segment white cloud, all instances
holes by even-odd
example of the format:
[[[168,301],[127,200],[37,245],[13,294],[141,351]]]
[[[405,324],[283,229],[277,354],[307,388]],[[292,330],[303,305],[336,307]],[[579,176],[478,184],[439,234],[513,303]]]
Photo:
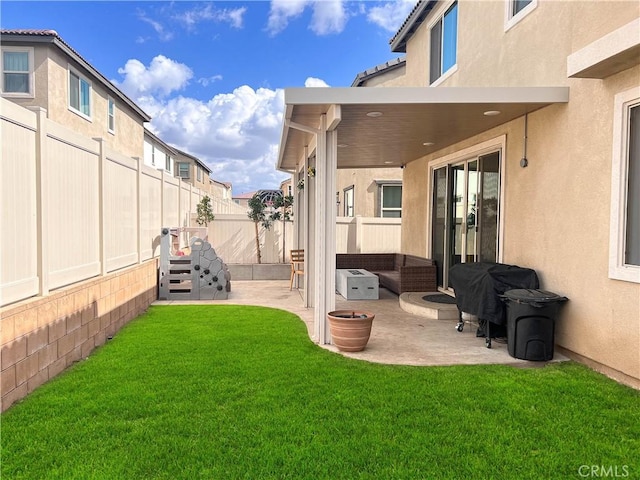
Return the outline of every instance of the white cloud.
[[[193,75],[191,69],[185,65],[169,59],[162,55],[157,55],[151,62],[148,68],[137,59],[129,59],[123,68],[118,69],[118,73],[125,77],[123,83],[113,82],[117,85],[129,96],[135,99],[151,95],[162,97],[166,96],[185,87]]]
[[[219,75],[214,75],[210,77],[205,77],[197,79],[197,83],[205,87],[206,87],[215,82],[223,79],[223,75],[217,74]]]
[[[271,0],[268,22],[266,29],[270,35],[274,36],[286,29],[290,21],[302,15],[307,7],[311,8],[313,12],[309,27],[316,35],[324,35],[341,33],[345,28],[350,17],[357,15],[366,15],[368,20],[390,32],[396,32],[416,4],[416,0],[401,0],[391,1],[368,8],[367,2],[360,2],[354,5],[349,5],[349,13],[345,8],[346,0]]]
[[[310,0],[272,0],[271,2],[267,28],[267,31],[272,35],[276,35],[286,28],[290,19],[300,16],[308,5],[312,3]]]
[[[344,9],[342,0],[324,0],[314,2],[313,7],[313,14],[310,27],[313,32],[319,35],[325,35],[333,33],[339,33],[343,31],[347,22],[347,15]]]
[[[186,26],[188,30],[193,30],[198,23],[206,21],[221,22],[228,23],[235,28],[242,28],[243,24],[243,18],[248,8],[243,7],[232,9],[217,9],[211,4],[207,4],[203,6],[198,5],[193,9],[178,13],[173,15],[173,18]]]
[[[284,103],[284,91],[280,89],[259,88],[255,90],[246,85],[235,88],[232,92],[219,94],[205,101],[174,94],[192,77],[192,72],[187,66],[158,55],[147,68],[138,60],[132,59],[118,72],[124,77],[119,85],[141,108],[152,116],[149,128],[164,141],[199,158],[212,169],[212,177],[219,181],[232,182],[235,194],[262,189],[279,188],[279,183],[289,175],[275,169],[282,126]],[[320,78],[308,77],[305,82],[305,87],[328,87],[327,83]]]
[[[147,17],[145,11],[138,11],[138,17],[143,21],[151,26],[154,30],[158,36],[161,41],[168,41],[174,38],[173,32],[165,30],[164,25],[157,21]],[[139,37],[140,39],[144,37]]]
[[[324,80],[312,77],[308,77],[305,81],[304,86],[307,87],[329,87],[329,86]]]
[[[372,7],[368,12],[367,17],[369,21],[383,28],[388,31],[395,33],[400,27],[416,4],[416,0],[397,0],[399,1],[388,2],[380,6]]]

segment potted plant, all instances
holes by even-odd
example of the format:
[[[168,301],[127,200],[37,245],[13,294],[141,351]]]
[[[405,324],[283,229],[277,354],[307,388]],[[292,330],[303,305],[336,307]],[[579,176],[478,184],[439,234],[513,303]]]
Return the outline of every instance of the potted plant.
[[[370,335],[372,326],[372,322],[375,317],[373,313],[361,311],[349,310],[336,310],[327,314],[333,344],[341,351],[348,352],[355,352],[362,351],[367,345]]]

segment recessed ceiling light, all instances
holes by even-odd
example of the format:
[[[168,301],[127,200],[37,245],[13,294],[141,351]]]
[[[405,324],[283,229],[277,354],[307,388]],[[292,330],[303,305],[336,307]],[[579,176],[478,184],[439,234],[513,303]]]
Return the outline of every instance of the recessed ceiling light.
[[[423,146],[432,146],[435,144],[432,142],[425,142],[424,141]]]
[[[365,114],[369,117],[379,117],[383,115],[383,113],[379,111],[372,111]]]
[[[495,110],[488,110],[490,111],[485,111],[484,114],[486,116],[495,116],[501,114],[501,111]]]

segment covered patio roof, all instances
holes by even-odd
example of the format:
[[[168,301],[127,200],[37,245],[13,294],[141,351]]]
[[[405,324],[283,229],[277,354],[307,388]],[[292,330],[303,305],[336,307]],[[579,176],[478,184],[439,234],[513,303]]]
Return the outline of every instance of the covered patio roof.
[[[285,107],[284,122],[277,165],[278,170],[293,171],[300,162],[304,147],[312,145],[315,130],[320,128],[320,117],[324,114],[332,116],[333,128],[337,129],[337,168],[397,167],[536,110],[554,103],[565,103],[569,101],[569,87],[437,87],[363,87],[347,88],[296,88],[284,89]]]
[[[553,103],[566,103],[569,99],[569,87],[451,88],[408,87],[350,88],[297,88],[285,90],[285,114],[277,165],[280,170],[293,172],[294,182],[305,175],[303,168],[316,167],[314,195],[309,195],[309,189],[304,189],[301,204],[303,221],[294,223],[299,247],[312,252],[313,262],[305,255],[304,281],[305,303],[314,307],[315,336],[320,344],[331,342],[326,314],[335,308],[335,243],[326,239],[335,238],[336,224],[335,196],[336,186],[336,169],[344,168],[400,167],[412,161]],[[313,294],[313,302],[306,293]]]

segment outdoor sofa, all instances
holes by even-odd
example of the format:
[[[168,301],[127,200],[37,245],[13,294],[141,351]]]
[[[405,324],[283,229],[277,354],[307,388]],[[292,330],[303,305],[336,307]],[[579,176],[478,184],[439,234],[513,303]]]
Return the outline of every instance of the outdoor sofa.
[[[437,291],[436,272],[436,264],[433,260],[417,256],[393,253],[374,253],[342,254],[338,253],[336,257],[336,269],[362,269],[378,275],[379,285],[399,295],[405,292],[432,292]]]

